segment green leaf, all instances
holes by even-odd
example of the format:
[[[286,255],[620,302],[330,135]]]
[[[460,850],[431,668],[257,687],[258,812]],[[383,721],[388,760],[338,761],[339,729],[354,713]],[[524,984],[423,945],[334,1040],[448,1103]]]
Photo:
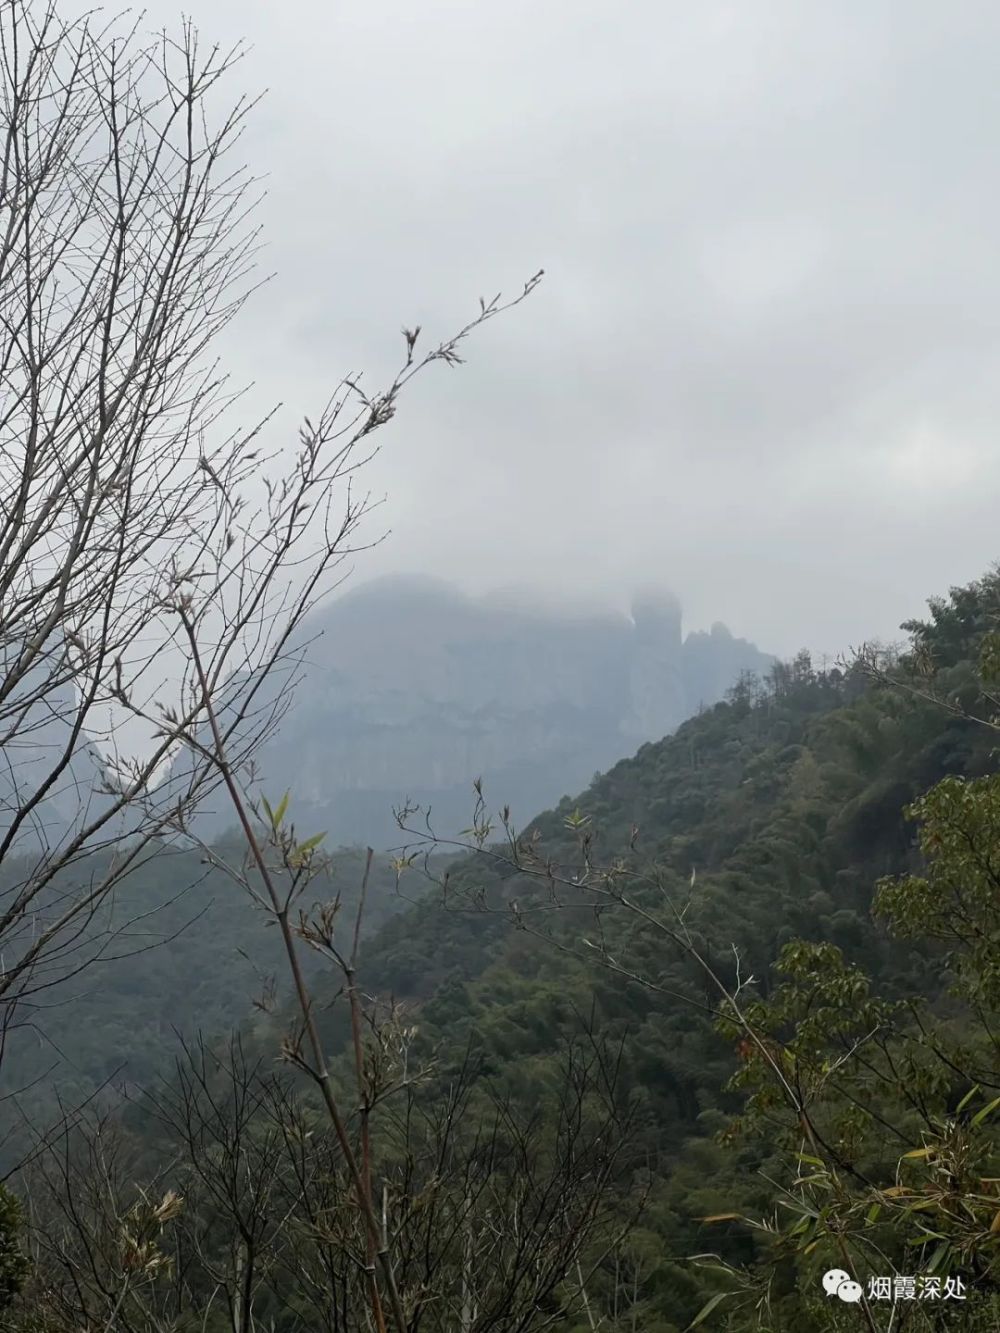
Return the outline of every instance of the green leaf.
[[[794,1202],[781,1198],[777,1199],[778,1204],[795,1212],[800,1215],[804,1214],[815,1219],[820,1218],[819,1210],[804,1200],[797,1200]]]
[[[326,830],[311,837],[298,845],[297,850],[298,854],[302,856],[306,855],[317,847],[326,835]]]
[[[997,1109],[1000,1105],[1000,1097],[997,1097],[984,1107],[972,1117],[971,1124],[977,1127]]]
[[[272,817],[272,822],[275,828],[280,825],[287,810],[289,801],[289,793],[287,789],[277,809]]]
[[[951,1247],[949,1242],[943,1242],[936,1249],[924,1268],[927,1273],[934,1273],[939,1267],[950,1251]]]
[[[980,1089],[981,1085],[977,1083],[966,1093],[959,1103],[956,1109],[956,1113],[960,1113],[967,1105]]]
[[[733,1294],[729,1292],[719,1292],[712,1296],[706,1304],[701,1309],[689,1325],[685,1333],[703,1323],[703,1322],[722,1301]]]

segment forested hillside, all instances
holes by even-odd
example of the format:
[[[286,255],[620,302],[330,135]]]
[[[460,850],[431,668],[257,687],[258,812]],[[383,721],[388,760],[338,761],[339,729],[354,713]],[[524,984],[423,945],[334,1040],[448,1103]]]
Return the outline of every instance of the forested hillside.
[[[109,9],[54,0],[5,0],[0,23],[0,1333],[1000,1333],[1000,566],[948,593],[997,558],[1000,386],[995,370],[999,6],[597,3],[230,5]]]
[[[524,842],[531,854],[493,847],[476,854],[437,890],[438,911],[426,903],[386,925],[367,961],[373,984],[415,997],[420,1003],[422,1041],[451,1051],[469,1041],[492,1076],[526,1090],[544,1079],[563,1039],[587,1024],[623,1040],[621,1080],[641,1106],[639,1139],[650,1195],[628,1259],[639,1296],[639,1328],[684,1329],[719,1281],[684,1258],[710,1249],[771,1277],[774,1327],[819,1327],[844,1315],[823,1302],[819,1276],[838,1256],[829,1246],[773,1269],[776,1237],[731,1220],[709,1227],[699,1219],[722,1213],[773,1214],[779,1193],[762,1176],[780,1172],[777,1136],[733,1136],[746,1093],[728,1083],[746,1053],[746,1033],[718,1027],[719,994],[709,969],[732,990],[754,977],[747,993],[777,1004],[784,976],[857,969],[887,1001],[919,999],[953,1016],[947,954],[935,940],[901,938],[911,906],[904,897],[895,932],[871,915],[877,881],[921,866],[910,804],[948,775],[986,780],[993,830],[1000,830],[1000,807],[993,783],[997,733],[987,724],[995,706],[984,696],[979,661],[1000,613],[999,584],[994,575],[933,605],[929,622],[908,624],[912,648],[881,682],[879,659],[818,673],[804,653],[760,682],[746,679],[718,706],[608,772],[580,797],[538,820]],[[574,892],[573,884],[625,855],[640,913],[617,902],[618,889]],[[978,1084],[984,1101],[999,1081],[994,1051],[976,1075],[936,1089],[947,1108]],[[720,1301],[711,1326],[749,1327],[747,1308],[731,1316]],[[684,914],[683,941],[654,926],[677,908]],[[995,899],[977,928],[997,947]],[[929,1240],[910,1268],[923,1272],[936,1245]],[[974,1267],[984,1295],[993,1282],[980,1256]],[[977,996],[972,1026],[987,1021]],[[803,955],[798,940],[822,950]]]
[[[933,602],[902,656],[882,650],[821,672],[803,654],[760,679],[745,676],[722,702],[614,768],[524,831],[504,828],[501,792],[470,793],[469,851],[458,860],[424,862],[434,845],[414,815],[410,850],[395,863],[405,908],[375,930],[354,962],[352,912],[313,915],[300,932],[327,966],[309,973],[323,1046],[334,1057],[333,1080],[394,1243],[396,1272],[414,1329],[733,1330],[996,1328],[998,1316],[997,1047],[993,1036],[1000,993],[1000,791],[995,768],[1000,575]],[[227,1329],[252,1290],[257,1327],[363,1329],[364,1282],[348,1256],[364,1241],[335,1138],[324,1126],[300,1017],[285,998],[244,1029],[241,1044],[182,1052],[176,1076],[118,1116],[114,1170],[98,1166],[92,1127],[71,1134],[73,1168],[30,1167],[18,1184],[58,1240],[24,1288],[62,1330],[60,1311],[101,1310],[100,1285],[66,1286],[83,1237],[54,1201],[72,1187],[97,1211],[86,1225],[108,1283],[121,1217],[145,1236],[151,1265],[134,1291],[136,1329],[155,1307],[171,1328]],[[858,1280],[858,1300],[826,1293],[821,1278],[831,1270]],[[925,1297],[888,1299],[875,1283],[910,1277]],[[206,1019],[231,1017],[206,990]],[[223,953],[206,937],[205,969]]]
[[[234,839],[221,839],[212,848],[214,859],[164,843],[150,845],[130,878],[128,892],[110,899],[66,950],[41,972],[8,1021],[0,1075],[0,1088],[10,1110],[0,1148],[0,1170],[17,1161],[34,1136],[58,1120],[57,1108],[115,1104],[131,1091],[150,1085],[171,1068],[181,1040],[213,1039],[248,1026],[253,1017],[288,993],[278,942],[259,907],[223,868],[240,866],[245,852]],[[340,894],[346,913],[355,906],[364,878],[364,853],[345,849],[333,856],[314,888],[317,895]],[[400,906],[390,862],[379,857],[370,869],[366,909],[366,928],[373,929]],[[108,857],[95,854],[56,878],[51,895],[57,903],[68,886],[105,873]],[[25,875],[17,859],[9,858],[0,869],[0,889],[9,892]],[[303,963],[310,976],[319,970],[320,959],[307,956]]]

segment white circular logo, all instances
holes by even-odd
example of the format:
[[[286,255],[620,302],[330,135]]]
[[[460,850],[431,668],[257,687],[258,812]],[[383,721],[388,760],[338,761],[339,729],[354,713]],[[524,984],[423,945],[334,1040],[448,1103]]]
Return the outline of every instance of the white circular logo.
[[[825,1273],[822,1279],[822,1284],[828,1296],[836,1295],[844,1301],[850,1303],[855,1303],[861,1300],[862,1290],[861,1285],[852,1280],[850,1274],[843,1270],[833,1269]]]
[[[834,1269],[826,1272],[822,1279],[822,1284],[825,1290],[828,1295],[834,1295],[842,1282],[849,1281],[851,1277],[845,1270]]]

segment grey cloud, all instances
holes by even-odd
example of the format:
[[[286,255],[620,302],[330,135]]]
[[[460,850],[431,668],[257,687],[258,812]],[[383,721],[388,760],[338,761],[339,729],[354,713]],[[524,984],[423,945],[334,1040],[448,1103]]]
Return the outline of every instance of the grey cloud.
[[[370,474],[393,537],[358,566],[366,574],[406,568],[459,579],[472,591],[526,581],[627,606],[632,586],[658,578],[678,591],[693,626],[721,618],[768,649],[832,651],[872,634],[888,635],[934,591],[978,575],[996,555],[991,520],[1000,491],[996,427],[1000,405],[1000,269],[995,258],[1000,189],[1000,11],[991,3],[870,2],[630,3],[358,0],[329,6],[301,0],[249,10],[229,0],[200,0],[194,15],[208,40],[246,36],[253,45],[241,76],[249,88],[271,87],[246,139],[247,158],[270,178],[262,215],[277,280],[257,297],[224,348],[237,376],[261,381],[255,404],[283,398],[288,431],[343,369],[390,370],[401,324],[422,321],[430,337],[458,325],[481,293],[514,289],[540,265],[548,276],[533,300],[471,341],[467,367],[426,379],[404,405]]]

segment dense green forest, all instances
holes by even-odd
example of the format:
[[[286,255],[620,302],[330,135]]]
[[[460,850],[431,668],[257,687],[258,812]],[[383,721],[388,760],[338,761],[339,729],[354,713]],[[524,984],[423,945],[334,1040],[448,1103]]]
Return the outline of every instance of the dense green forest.
[[[506,793],[472,793],[465,849],[439,843],[414,812],[407,853],[377,866],[367,892],[368,933],[354,939],[364,856],[348,852],[306,892],[307,907],[345,886],[341,903],[300,917],[313,1013],[344,1114],[343,1124],[394,1268],[408,1329],[616,1331],[995,1328],[1000,1326],[1000,1035],[1000,780],[997,775],[1000,573],[930,603],[929,619],[904,626],[910,643],[818,671],[803,653],[624,761],[521,832],[493,813]],[[4,1224],[9,1329],[342,1330],[377,1327],[376,1256],[336,1124],[323,1115],[324,1078],[304,1047],[305,1026],[284,980],[269,1002],[248,1007],[248,978],[281,969],[259,915],[229,903],[224,913],[198,919],[171,944],[106,964],[119,978],[111,1007],[89,983],[84,997],[42,1018],[94,1077],[130,1058],[127,1096],[89,1107],[9,1181],[12,1197]],[[151,905],[191,874],[191,863],[163,852],[141,883]],[[269,834],[280,846],[289,815],[277,810]],[[195,915],[190,892],[170,911]],[[184,968],[182,992],[163,968]]]
[[[232,880],[225,867],[239,868],[246,852],[233,834],[213,844],[214,863],[201,853],[158,842],[147,847],[124,892],[104,904],[71,948],[45,971],[8,1020],[0,1085],[11,1109],[0,1154],[3,1166],[14,1164],[49,1120],[55,1100],[70,1108],[89,1104],[109,1105],[161,1075],[175,1059],[178,1037],[216,1036],[249,1026],[287,991],[278,943],[257,903]],[[364,877],[364,852],[345,848],[330,856],[313,891],[319,898],[340,894],[345,912],[355,906]],[[365,925],[371,931],[402,904],[388,856],[372,861]],[[103,873],[109,856],[95,854],[57,876],[51,893],[56,900],[66,886]],[[16,857],[0,866],[0,892],[19,882],[24,872]],[[303,965],[313,974],[323,966],[320,958],[307,954]]]

